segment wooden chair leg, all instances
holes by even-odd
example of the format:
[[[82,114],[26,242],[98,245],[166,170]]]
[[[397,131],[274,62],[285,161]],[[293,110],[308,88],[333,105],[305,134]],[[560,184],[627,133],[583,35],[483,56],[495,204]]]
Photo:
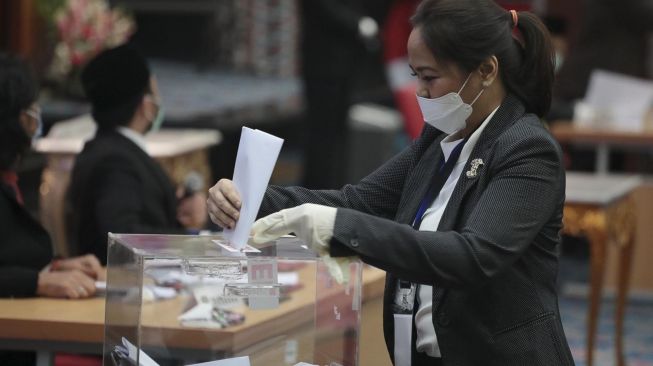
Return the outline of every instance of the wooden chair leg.
[[[615,315],[615,320],[616,336],[615,340],[616,348],[616,358],[618,366],[626,366],[623,343],[623,332],[625,311],[627,304],[629,287],[629,283],[631,275],[631,268],[633,251],[634,245],[632,237],[625,245],[620,248],[620,252],[617,289],[617,299]]]
[[[607,254],[606,247],[606,234],[601,230],[596,232],[588,233],[588,237],[590,244],[590,296],[587,338],[587,366],[593,366],[593,353],[596,336],[597,326],[602,296],[603,282]]]

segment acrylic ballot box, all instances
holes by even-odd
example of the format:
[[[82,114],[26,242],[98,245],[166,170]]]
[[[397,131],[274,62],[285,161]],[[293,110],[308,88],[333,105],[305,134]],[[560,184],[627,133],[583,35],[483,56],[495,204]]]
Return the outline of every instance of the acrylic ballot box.
[[[353,261],[342,269],[349,279],[338,284],[322,260],[295,238],[283,238],[259,248],[259,252],[230,251],[221,246],[224,242],[220,236],[146,235],[109,234],[105,335],[103,361],[105,366],[134,365],[272,366],[277,365],[357,366],[361,295],[361,262]]]

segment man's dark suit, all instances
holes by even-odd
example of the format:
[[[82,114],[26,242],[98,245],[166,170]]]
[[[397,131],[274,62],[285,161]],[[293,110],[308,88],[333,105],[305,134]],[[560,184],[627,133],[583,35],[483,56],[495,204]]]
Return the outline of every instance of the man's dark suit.
[[[71,237],[78,254],[93,253],[105,264],[107,259],[107,233],[183,233],[182,229],[176,218],[177,203],[174,188],[168,177],[159,165],[136,144],[115,130],[99,131],[95,138],[87,143],[76,160],[68,194],[70,213],[69,217]]]
[[[363,16],[375,17],[379,23],[384,17],[392,0],[305,0],[300,3],[301,15],[301,71],[306,109],[307,138],[305,150],[305,186],[312,188],[339,188],[344,184],[348,136],[347,115],[351,100],[351,94],[357,74],[361,72],[360,67],[371,66],[361,62],[371,57],[359,34],[358,23]]]
[[[534,115],[524,113],[524,107],[514,96],[508,96],[483,132],[474,148],[444,212],[437,232],[416,231],[410,225],[441,157],[440,141],[446,136],[429,125],[412,145],[356,185],[349,185],[338,191],[311,191],[301,188],[269,187],[262,205],[261,215],[308,202],[339,207],[331,247],[331,255],[358,255],[366,262],[388,271],[384,303],[384,330],[390,355],[394,348],[392,306],[397,278],[433,286],[433,320],[444,365],[573,365],[560,319],[555,284],[556,280],[565,183],[559,146]],[[476,175],[467,176],[474,159],[484,160]]]

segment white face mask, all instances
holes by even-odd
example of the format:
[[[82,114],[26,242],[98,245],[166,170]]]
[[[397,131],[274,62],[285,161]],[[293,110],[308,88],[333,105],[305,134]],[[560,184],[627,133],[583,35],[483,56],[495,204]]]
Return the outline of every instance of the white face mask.
[[[437,98],[430,99],[416,95],[418,103],[422,113],[425,122],[449,135],[453,134],[465,128],[467,119],[471,114],[473,110],[471,105],[480,97],[484,90],[483,88],[469,105],[464,103],[460,96],[460,92],[463,90],[471,75],[470,73],[458,93],[452,92]]]

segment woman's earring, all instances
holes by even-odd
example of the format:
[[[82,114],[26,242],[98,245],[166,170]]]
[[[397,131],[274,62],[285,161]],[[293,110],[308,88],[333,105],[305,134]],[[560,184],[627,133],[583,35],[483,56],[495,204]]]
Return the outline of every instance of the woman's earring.
[[[491,83],[491,81],[487,80],[486,80],[482,82],[483,87],[489,87]]]

